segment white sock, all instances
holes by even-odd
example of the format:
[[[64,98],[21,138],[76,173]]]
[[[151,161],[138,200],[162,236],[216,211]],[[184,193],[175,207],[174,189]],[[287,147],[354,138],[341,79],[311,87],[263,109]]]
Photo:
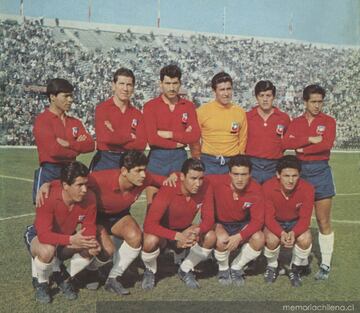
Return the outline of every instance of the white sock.
[[[312,245],[307,249],[302,249],[297,245],[295,243],[292,253],[292,257],[291,264],[293,264],[299,266],[304,266],[308,265],[308,258],[311,252],[312,246]]]
[[[319,244],[321,255],[321,263],[330,267],[333,250],[334,244],[334,232],[331,233],[327,235],[325,235],[319,232],[318,236],[319,240]]]
[[[147,269],[151,270],[151,272],[155,274],[157,271],[157,257],[158,257],[160,253],[160,249],[158,247],[158,249],[154,251],[149,253],[142,251],[141,254],[141,258],[144,264]]]
[[[233,261],[231,265],[231,269],[237,270],[241,270],[246,264],[255,259],[261,254],[261,250],[259,251],[255,250],[251,247],[249,243],[247,243],[243,245],[243,246],[240,253],[239,254]]]
[[[86,258],[82,257],[79,253],[75,253],[70,260],[70,271],[69,273],[71,277],[73,277],[78,273],[81,271],[90,264],[91,260],[90,258]]]
[[[90,263],[86,268],[91,271],[95,271],[99,269],[101,267],[110,262],[111,261],[110,257],[108,260],[104,261],[99,260],[97,257],[93,257]]]
[[[197,244],[195,244],[190,250],[189,254],[181,264],[180,266],[181,270],[187,273],[188,272],[194,269],[194,267],[202,261],[206,259],[211,252],[213,250],[204,248]]]
[[[59,258],[55,257],[53,259],[53,272],[59,272],[61,271],[60,266],[62,263],[62,262]]]
[[[120,248],[114,253],[113,260],[113,266],[109,274],[109,278],[115,278],[118,276],[122,276],[122,275],[128,267],[136,258],[139,254],[141,250],[141,246],[138,248],[132,248],[132,247],[128,245],[126,241],[123,241],[123,243]]]
[[[271,267],[276,268],[278,267],[278,259],[280,252],[280,244],[278,247],[273,250],[271,250],[265,246],[264,251],[264,255],[267,259],[267,265]]]
[[[230,252],[228,251],[219,251],[215,249],[214,252],[215,260],[216,258],[219,268],[219,270],[222,271],[229,269],[229,258]]]
[[[52,273],[53,266],[53,262],[47,263],[41,262],[37,256],[34,260],[34,261],[36,268],[37,276],[39,284],[40,283],[49,282],[49,278]]]
[[[33,278],[37,278],[38,274],[37,276],[37,270],[35,262],[35,258],[31,257],[31,261],[32,275]]]

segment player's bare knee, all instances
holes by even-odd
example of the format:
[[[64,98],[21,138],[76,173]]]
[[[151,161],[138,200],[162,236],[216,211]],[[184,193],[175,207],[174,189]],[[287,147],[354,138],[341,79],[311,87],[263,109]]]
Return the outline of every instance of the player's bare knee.
[[[267,233],[265,237],[266,246],[271,250],[272,250],[278,247],[280,243],[280,238],[271,233]]]
[[[254,233],[251,237],[249,241],[250,246],[255,250],[259,251],[260,250],[264,247],[265,243],[265,237],[262,231],[257,231],[259,232]]]
[[[325,234],[330,234],[332,231],[331,227],[331,223],[330,219],[326,218],[318,218],[317,221],[318,226],[321,233],[327,235]]]
[[[143,251],[149,253],[154,251],[158,249],[160,241],[160,238],[157,236],[150,234],[144,233]]]
[[[301,249],[305,249],[309,248],[312,243],[312,238],[310,230],[308,230],[296,238],[296,243]]]
[[[228,242],[229,238],[229,235],[224,233],[220,233],[222,234],[217,234],[216,247],[217,250],[220,251],[224,251],[226,250],[226,246]]]
[[[115,245],[111,243],[104,243],[102,247],[102,254],[107,257],[111,257],[115,252]]]
[[[133,228],[126,233],[125,240],[132,248],[138,248],[141,246],[142,242],[142,232],[137,228]]]
[[[56,252],[55,246],[49,245],[45,244],[47,245],[41,245],[41,249],[40,247],[37,251],[37,255],[36,255],[40,261],[46,263],[50,263],[54,257],[55,255],[55,250]]]
[[[205,234],[201,241],[201,246],[205,248],[210,249],[214,247],[216,243],[217,239],[215,232],[212,230],[211,230]]]

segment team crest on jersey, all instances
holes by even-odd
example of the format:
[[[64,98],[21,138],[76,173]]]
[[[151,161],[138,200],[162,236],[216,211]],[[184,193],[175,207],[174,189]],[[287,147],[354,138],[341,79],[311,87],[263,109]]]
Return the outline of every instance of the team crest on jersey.
[[[325,131],[326,127],[323,125],[318,125],[316,131],[317,134],[319,135],[323,135]]]
[[[239,130],[239,123],[234,121],[233,123],[232,121],[231,128],[231,133],[237,133]]]
[[[285,126],[280,124],[278,124],[276,128],[276,132],[277,134],[282,136],[284,133]]]
[[[295,206],[298,211],[301,207],[303,203],[302,202],[300,203],[296,203],[296,205]]]
[[[186,124],[187,122],[188,124],[188,112],[187,114],[186,112],[182,114],[182,123]]]
[[[72,127],[72,133],[73,137],[77,137],[79,130],[79,128],[77,127]]]
[[[85,218],[85,215],[79,215],[78,220],[79,222],[83,222]]]
[[[251,202],[244,202],[243,206],[243,210],[247,210],[251,208],[252,204]]]
[[[132,129],[136,129],[136,128],[138,124],[138,120],[134,118],[135,119],[132,119],[131,127]]]

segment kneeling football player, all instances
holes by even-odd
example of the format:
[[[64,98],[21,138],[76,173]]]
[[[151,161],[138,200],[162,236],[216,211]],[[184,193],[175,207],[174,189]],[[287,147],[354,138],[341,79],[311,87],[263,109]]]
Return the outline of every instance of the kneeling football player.
[[[162,186],[154,200],[145,218],[144,225],[144,242],[141,257],[145,265],[145,270],[142,284],[142,288],[146,290],[151,289],[155,286],[155,275],[157,271],[157,258],[160,253],[160,247],[164,241],[175,244],[178,249],[190,248],[189,254],[181,263],[178,272],[180,279],[185,282],[186,286],[194,289],[200,287],[193,272],[195,266],[208,257],[212,250],[216,241],[216,236],[212,228],[214,223],[213,200],[213,193],[211,185],[204,177],[205,166],[200,160],[192,159],[188,159],[183,164],[180,175],[180,180],[175,187]],[[200,225],[192,224],[195,216],[200,209],[201,215],[201,222]]]
[[[66,165],[61,169],[60,182],[54,180],[51,184],[51,191],[41,206],[37,208],[34,224],[27,227],[25,234],[25,241],[32,257],[33,284],[36,290],[35,295],[36,300],[42,303],[52,302],[49,288],[49,279],[51,275],[66,298],[72,300],[78,298],[72,284],[72,278],[92,262],[92,266],[101,265],[113,254],[114,248],[111,240],[106,232],[96,226],[96,199],[94,193],[87,189],[88,173],[88,168],[80,162],[75,161]],[[69,273],[65,271],[61,262],[71,257]],[[81,229],[77,231],[77,225],[81,223]]]
[[[263,225],[264,218],[263,199],[261,191],[261,187],[251,176],[252,165],[250,159],[246,156],[242,155],[238,155],[230,158],[228,165],[229,169],[229,174],[207,176],[213,185],[215,201],[215,207],[216,225],[215,229],[217,240],[214,254],[219,266],[218,279],[220,284],[225,285],[233,284],[239,287],[245,285],[244,274],[244,268],[249,262],[254,260],[260,255],[265,243],[264,235],[261,230]],[[242,246],[241,250],[229,267],[229,254],[240,246]]]
[[[312,185],[300,178],[301,164],[299,160],[294,156],[288,155],[280,159],[278,163],[276,176],[263,184],[263,192],[265,200],[265,226],[264,231],[266,243],[264,254],[267,259],[267,265],[264,277],[266,283],[273,283],[276,279],[278,275],[278,259],[280,251],[280,246],[287,248],[292,248],[292,256],[291,267],[288,274],[292,286],[297,287],[301,286],[301,274],[308,271],[308,257],[310,254],[312,246],[312,237],[309,229],[314,202],[314,189]]]

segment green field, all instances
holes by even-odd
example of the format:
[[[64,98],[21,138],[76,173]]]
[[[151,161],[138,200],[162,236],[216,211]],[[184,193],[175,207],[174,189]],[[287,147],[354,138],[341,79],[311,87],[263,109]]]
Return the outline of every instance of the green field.
[[[304,278],[302,288],[291,288],[287,276],[280,276],[274,285],[266,286],[263,282],[262,273],[247,278],[245,287],[239,288],[231,287],[223,288],[217,283],[215,266],[210,260],[199,267],[199,281],[202,288],[198,290],[188,290],[175,274],[176,268],[170,264],[169,257],[163,255],[159,269],[161,278],[154,290],[149,292],[142,291],[140,287],[142,269],[140,261],[133,265],[128,273],[131,295],[122,298],[108,293],[101,288],[96,292],[81,289],[77,301],[71,302],[67,301],[58,293],[51,305],[42,305],[35,303],[31,280],[30,258],[25,248],[22,237],[26,225],[32,223],[34,210],[31,199],[33,169],[38,165],[35,149],[0,149],[0,228],[1,272],[0,291],[1,295],[0,312],[82,312],[91,313],[96,312],[96,301],[118,301],[117,310],[123,313],[126,305],[123,301],[145,301],[149,300],[160,301],[194,301],[198,300],[206,302],[222,300],[227,301],[284,301],[284,303],[292,301],[360,301],[360,286],[359,282],[360,264],[360,197],[359,154],[333,154],[331,163],[333,170],[338,194],[335,198],[332,217],[335,234],[335,248],[331,276],[327,282],[314,282],[313,275],[318,266],[319,251],[316,238],[313,247],[311,268],[313,272],[310,276]],[[146,204],[141,199],[132,209],[133,214],[141,224]],[[86,155],[80,159],[88,165],[91,155]],[[312,221],[313,232],[316,237],[316,221]],[[354,311],[360,312],[359,304]],[[167,311],[172,312],[170,303]]]

